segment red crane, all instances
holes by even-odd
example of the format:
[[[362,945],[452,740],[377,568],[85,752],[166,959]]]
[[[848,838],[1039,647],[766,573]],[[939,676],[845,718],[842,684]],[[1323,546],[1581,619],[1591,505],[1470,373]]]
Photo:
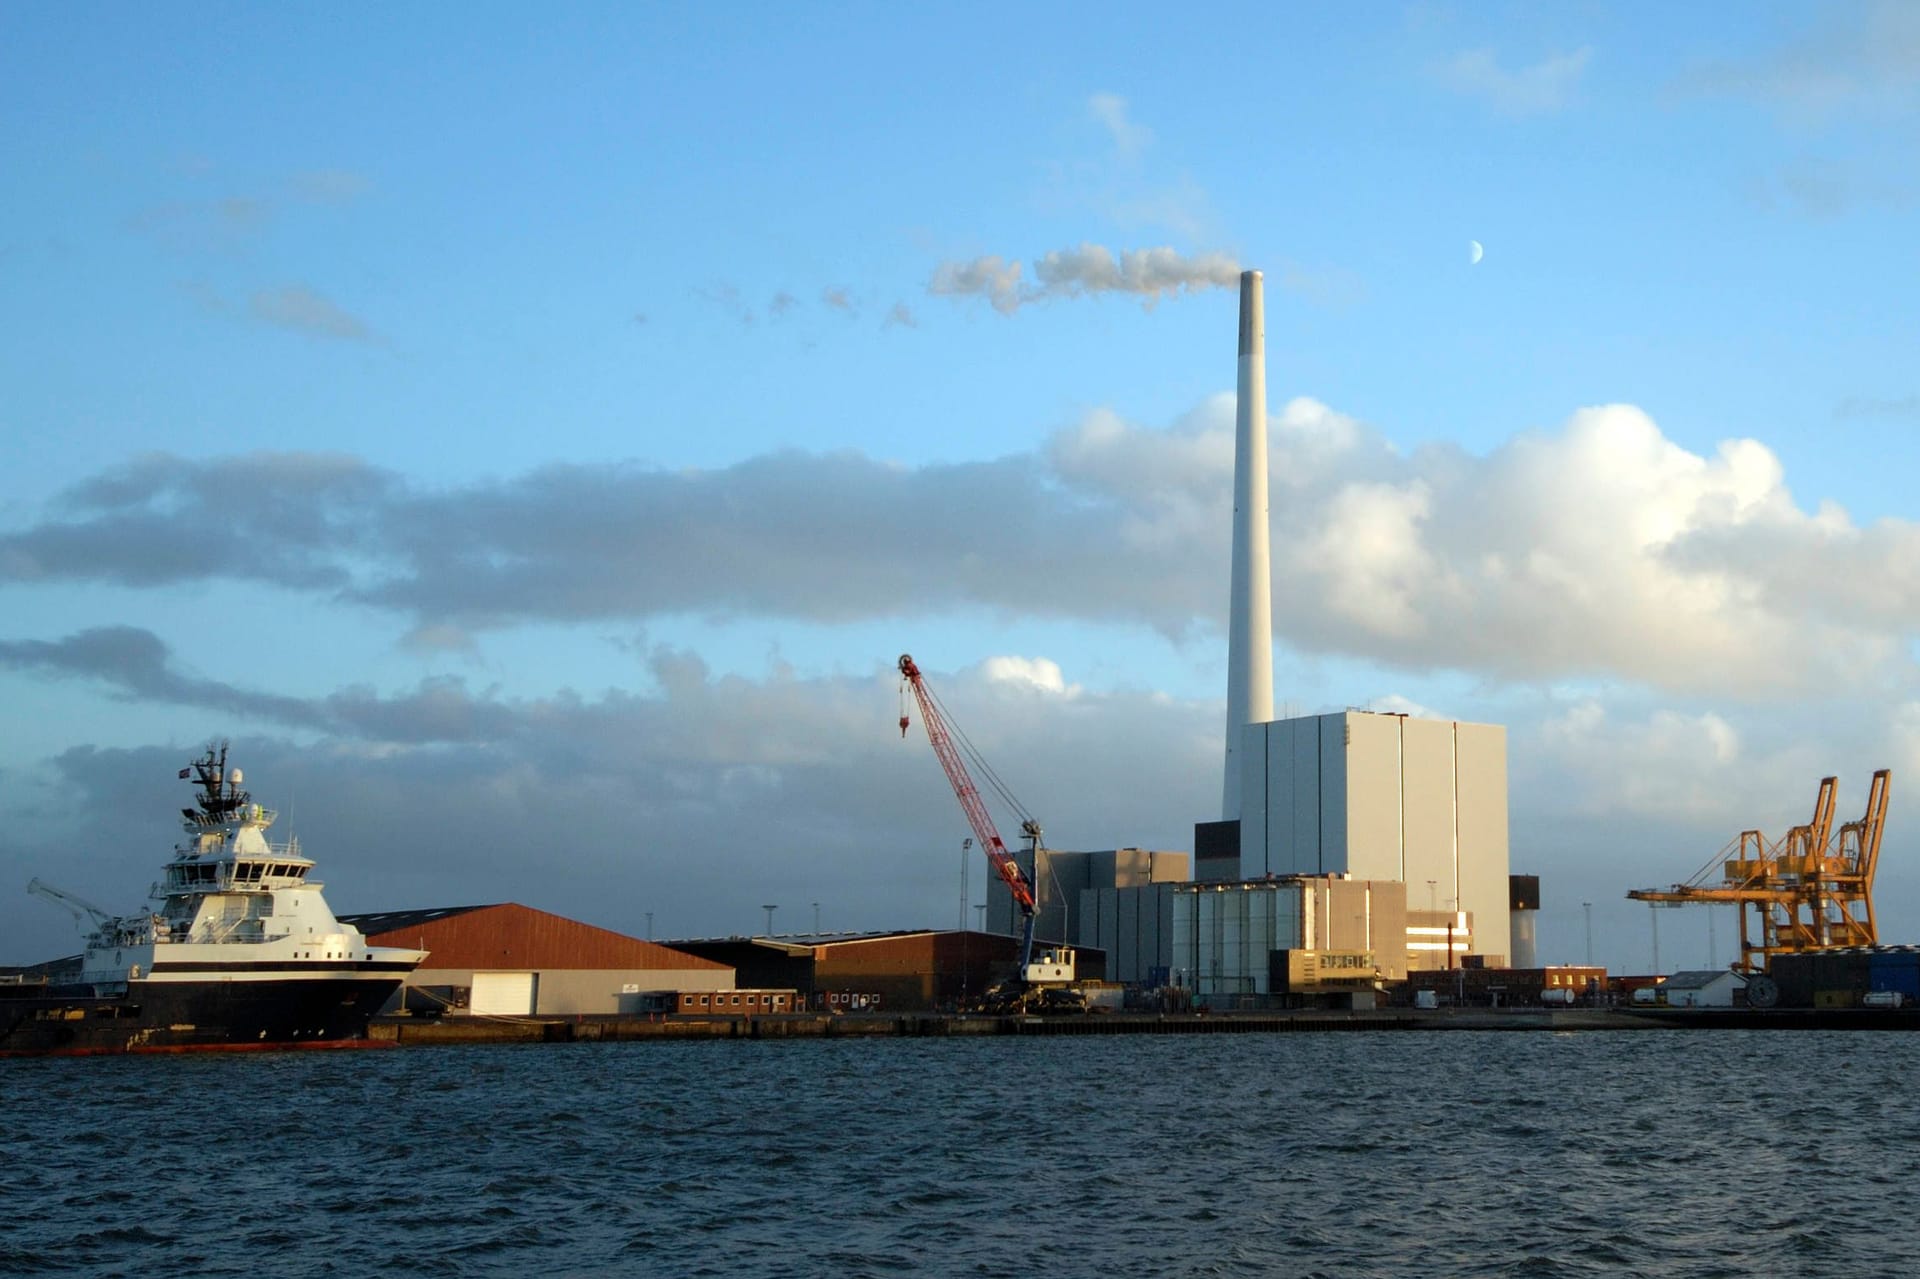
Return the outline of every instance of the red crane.
[[[1024,974],[1030,964],[1037,902],[1031,880],[1007,849],[954,742],[953,737],[912,656],[902,654],[897,665],[905,683],[910,686],[921,713],[929,739],[978,840],[992,866],[1006,884],[1024,917],[1020,972]],[[1041,829],[1031,819],[1023,821],[1023,830],[1037,847]],[[900,722],[903,737],[909,721],[903,713]]]

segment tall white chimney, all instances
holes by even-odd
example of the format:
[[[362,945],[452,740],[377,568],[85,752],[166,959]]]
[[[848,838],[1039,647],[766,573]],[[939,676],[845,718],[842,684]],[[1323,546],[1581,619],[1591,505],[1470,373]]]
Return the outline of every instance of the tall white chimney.
[[[1233,534],[1223,820],[1237,820],[1241,814],[1240,742],[1244,725],[1272,720],[1271,599],[1263,295],[1262,272],[1250,270],[1241,273]]]

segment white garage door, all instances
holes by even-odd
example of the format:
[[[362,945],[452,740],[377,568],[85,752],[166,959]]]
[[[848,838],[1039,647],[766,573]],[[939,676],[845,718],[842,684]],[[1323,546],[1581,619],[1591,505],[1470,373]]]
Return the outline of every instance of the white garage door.
[[[489,1015],[529,1015],[534,1011],[536,983],[535,973],[487,972],[473,974],[469,1006],[471,1013]]]

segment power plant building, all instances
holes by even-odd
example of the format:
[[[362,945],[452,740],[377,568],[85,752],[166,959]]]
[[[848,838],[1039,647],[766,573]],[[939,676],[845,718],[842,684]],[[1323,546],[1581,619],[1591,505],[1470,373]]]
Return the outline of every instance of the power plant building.
[[[1037,942],[1069,945],[1106,954],[1106,979],[1117,982],[1160,984],[1171,963],[1173,889],[1190,881],[1192,860],[1188,853],[1132,848],[1089,851],[1042,849],[1014,851],[1015,860],[1033,877],[1036,904],[1035,935]],[[989,932],[1012,934],[1020,931],[1012,896],[1004,884],[994,880],[989,886],[986,925]]]
[[[1469,934],[1466,950],[1503,963],[1511,934],[1505,728],[1498,726],[1351,710],[1247,725],[1241,743],[1240,877],[1251,882],[1272,877],[1336,875],[1366,881],[1397,881],[1405,885],[1406,907],[1422,925]],[[1447,937],[1433,947],[1446,967]]]
[[[1298,876],[1226,883],[1199,882],[1176,889],[1172,926],[1173,980],[1215,1007],[1230,1006],[1236,997],[1263,997],[1284,994],[1288,983],[1282,962],[1292,955],[1313,955],[1321,967],[1345,965],[1353,985],[1371,992],[1375,981],[1398,981],[1407,977],[1405,886],[1397,882],[1377,882],[1331,876]]]
[[[1221,818],[1196,824],[1193,856],[1143,852],[1015,854],[1035,886],[1037,938],[1105,950],[1115,981],[1188,985],[1200,996],[1287,997],[1314,983],[1331,994],[1356,979],[1399,980],[1411,971],[1501,965],[1518,946],[1531,952],[1537,893],[1510,898],[1506,736],[1502,726],[1350,710],[1275,720],[1272,711],[1272,618],[1263,277],[1249,270],[1241,274],[1226,722]],[[1012,894],[997,886],[989,892],[986,928],[997,934],[1017,931]],[[1513,934],[1515,902],[1521,906],[1521,936]]]

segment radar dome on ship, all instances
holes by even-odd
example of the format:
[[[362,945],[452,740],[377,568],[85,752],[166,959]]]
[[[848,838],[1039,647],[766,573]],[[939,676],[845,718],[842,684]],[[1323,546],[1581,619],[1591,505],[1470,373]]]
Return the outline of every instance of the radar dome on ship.
[[[230,774],[230,781],[236,786],[242,784],[244,780],[243,772],[238,768],[234,768]]]

